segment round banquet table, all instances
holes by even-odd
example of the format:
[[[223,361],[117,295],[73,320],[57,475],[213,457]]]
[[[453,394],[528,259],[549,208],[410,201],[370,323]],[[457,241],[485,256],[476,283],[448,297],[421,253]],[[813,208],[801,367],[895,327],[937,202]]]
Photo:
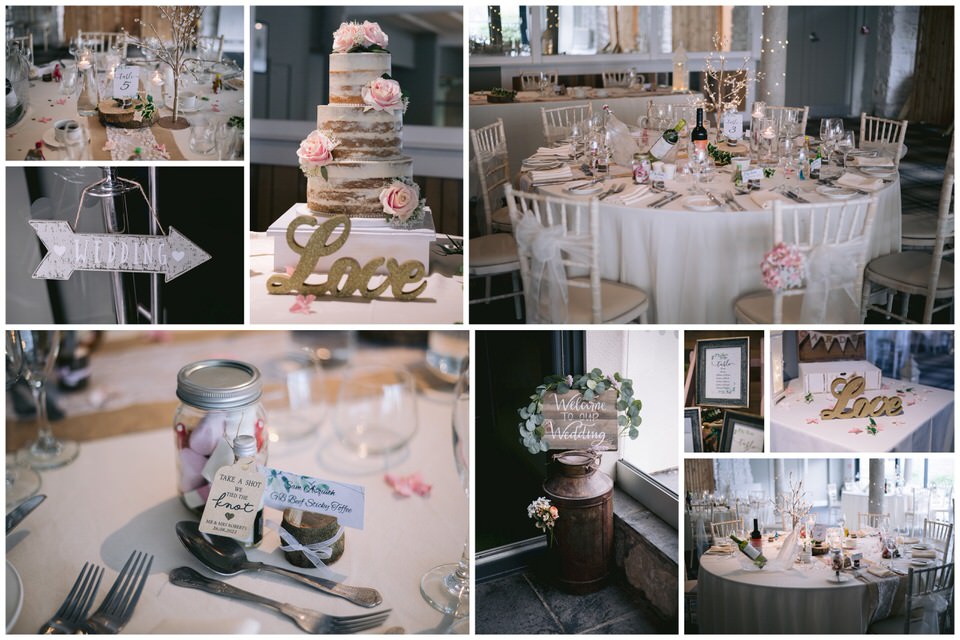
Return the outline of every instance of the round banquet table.
[[[881,453],[886,452],[949,452],[954,450],[954,392],[915,383],[883,378],[880,390],[866,392],[868,398],[880,395],[900,395],[905,414],[893,417],[878,417],[874,419],[880,429],[875,436],[866,431],[867,419],[844,419],[820,420],[820,410],[834,407],[836,399],[829,393],[813,394],[813,402],[807,403],[804,398],[802,379],[796,378],[788,384],[784,398],[773,406],[771,413],[771,447],[772,451]]]
[[[763,255],[773,247],[772,212],[761,207],[748,194],[734,197],[746,211],[732,211],[728,208],[708,212],[692,211],[685,208],[681,198],[661,208],[620,205],[614,196],[600,201],[600,262],[602,277],[641,288],[650,295],[650,322],[673,324],[735,323],[734,303],[741,295],[763,289],[760,266]],[[869,247],[868,259],[896,251],[900,248],[901,220],[900,183],[897,177],[877,191],[878,205]],[[712,181],[701,186],[717,195],[733,190],[732,173],[726,168],[718,171]],[[816,184],[791,178],[786,183],[811,203],[828,200],[815,191]],[[542,193],[570,198],[563,185],[536,186]],[[669,179],[665,188],[686,194],[691,183]],[[785,182],[779,170],[773,178],[762,180],[762,189],[776,188]],[[607,187],[617,184],[631,185],[631,178],[623,176],[609,179]],[[526,172],[520,182],[522,188],[533,187]]]
[[[742,554],[734,549],[734,555],[715,555],[708,553],[701,556],[698,580],[698,619],[701,633],[826,634],[864,634],[871,622],[897,612],[902,606],[906,583],[905,574],[879,579],[864,572],[862,578],[856,578],[847,571],[848,581],[840,584],[830,581],[834,574],[822,556],[813,557],[810,564],[797,564],[788,570],[758,570],[739,558]],[[876,537],[859,541],[867,562],[880,562]],[[770,560],[780,551],[780,542],[764,542],[763,554]],[[894,561],[894,568],[905,573],[911,561],[907,557]]]
[[[85,120],[91,140],[82,160],[126,161],[132,153],[128,147],[141,146],[147,160],[165,159],[152,154],[152,146],[162,144],[169,160],[217,160],[217,153],[199,154],[190,149],[190,128],[171,130],[154,125],[144,129],[122,129],[111,127],[111,135],[117,136],[113,150],[107,147],[107,128],[95,117],[85,118],[77,114],[78,95],[65,96],[60,93],[61,84],[54,82],[44,82],[38,78],[30,81],[29,107],[22,119],[7,129],[6,159],[21,161],[36,142],[52,135],[53,124],[61,119]],[[180,114],[188,123],[204,117],[213,122],[226,121],[232,116],[244,116],[244,90],[232,88],[242,85],[242,71],[239,78],[225,81],[223,90],[214,95],[210,87],[192,86],[190,90],[197,94],[199,100],[197,109],[186,114],[182,109]],[[45,146],[43,150],[46,160],[68,160],[61,147]],[[159,110],[159,116],[172,115],[172,110],[164,105]],[[99,78],[102,87],[106,85],[105,76],[101,73]],[[151,72],[141,66],[141,77]]]

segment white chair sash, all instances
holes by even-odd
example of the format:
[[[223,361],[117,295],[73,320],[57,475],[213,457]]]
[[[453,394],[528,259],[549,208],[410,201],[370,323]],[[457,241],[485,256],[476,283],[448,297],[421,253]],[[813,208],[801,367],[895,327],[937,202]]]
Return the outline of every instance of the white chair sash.
[[[928,633],[939,633],[940,625],[940,615],[950,606],[947,600],[941,593],[930,593],[912,600],[912,606],[915,610],[919,609],[923,612],[921,617],[924,630]],[[909,611],[906,615],[913,615],[913,611]]]
[[[528,323],[566,323],[568,313],[568,294],[566,270],[563,264],[564,253],[572,261],[585,262],[590,258],[590,248],[578,236],[565,236],[565,229],[559,226],[543,226],[535,214],[524,214],[515,230],[515,236],[521,256],[529,257],[531,262],[529,288],[525,293],[528,303]]]
[[[815,247],[807,257],[805,280],[806,286],[800,317],[802,323],[823,323],[827,321],[837,323],[859,323],[859,298],[860,292],[856,290],[858,265],[851,256],[858,255],[860,249],[855,242],[837,246],[823,245]]]

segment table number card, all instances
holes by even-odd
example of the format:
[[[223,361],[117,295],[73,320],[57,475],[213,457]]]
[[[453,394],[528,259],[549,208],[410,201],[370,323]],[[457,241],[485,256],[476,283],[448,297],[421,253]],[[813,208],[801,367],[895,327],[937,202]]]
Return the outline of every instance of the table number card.
[[[743,125],[740,113],[735,111],[724,113],[722,126],[723,132],[726,137],[734,140],[738,140],[743,137]]]
[[[113,90],[113,97],[117,98],[132,99],[138,97],[139,73],[139,68],[134,66],[117,66],[114,71]]]
[[[364,486],[335,482],[291,473],[271,468],[265,469],[267,489],[265,497],[265,506],[280,509],[293,508],[336,517],[341,525],[357,529],[363,529],[364,519]]]
[[[744,407],[749,406],[749,337],[712,340],[701,340],[697,342],[697,397],[699,406]]]
[[[200,532],[240,539],[250,537],[257,513],[262,509],[265,478],[254,465],[242,466],[237,464],[221,467],[215,475],[199,526]]]

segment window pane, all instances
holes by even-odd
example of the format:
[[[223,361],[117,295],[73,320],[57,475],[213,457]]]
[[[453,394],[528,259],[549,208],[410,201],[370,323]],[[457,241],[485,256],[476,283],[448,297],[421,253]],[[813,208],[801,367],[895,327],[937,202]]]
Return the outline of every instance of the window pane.
[[[471,54],[492,55],[529,55],[530,49],[528,26],[528,7],[517,5],[503,5],[467,6],[467,25]]]

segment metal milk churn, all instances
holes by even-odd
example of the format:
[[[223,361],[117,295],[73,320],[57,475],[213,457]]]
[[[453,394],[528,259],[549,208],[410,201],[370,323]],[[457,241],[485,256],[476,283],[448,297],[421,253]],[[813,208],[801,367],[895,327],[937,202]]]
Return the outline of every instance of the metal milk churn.
[[[557,507],[559,515],[554,530],[558,577],[561,587],[566,591],[579,594],[594,592],[603,587],[611,566],[614,544],[613,505],[613,480],[599,469],[600,453],[586,450],[571,450],[553,455],[556,473],[544,482],[543,489],[553,506]]]

